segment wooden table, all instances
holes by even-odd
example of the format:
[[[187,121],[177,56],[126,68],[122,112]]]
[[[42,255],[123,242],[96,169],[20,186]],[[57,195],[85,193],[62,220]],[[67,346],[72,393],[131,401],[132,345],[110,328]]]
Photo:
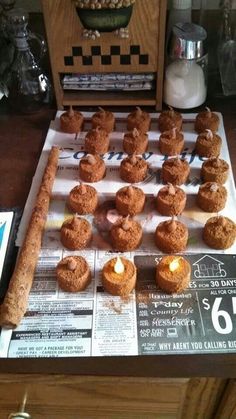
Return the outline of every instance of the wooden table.
[[[55,359],[6,359],[0,363],[0,399],[1,413],[7,414],[16,410],[26,384],[29,389],[28,411],[36,418],[42,418],[44,414],[47,419],[56,418],[98,418],[178,418],[236,418],[236,409],[234,393],[236,385],[232,378],[236,377],[236,354],[209,355],[199,355],[153,356]],[[30,189],[31,183],[44,142],[50,121],[55,115],[55,109],[45,109],[36,114],[27,116],[23,115],[10,114],[3,103],[0,108],[0,206],[6,208],[19,207],[23,208]],[[235,99],[221,100],[214,100],[214,105],[208,104],[212,109],[223,113],[224,120],[234,175],[236,178],[236,106]],[[193,378],[195,377],[215,377],[213,378]]]

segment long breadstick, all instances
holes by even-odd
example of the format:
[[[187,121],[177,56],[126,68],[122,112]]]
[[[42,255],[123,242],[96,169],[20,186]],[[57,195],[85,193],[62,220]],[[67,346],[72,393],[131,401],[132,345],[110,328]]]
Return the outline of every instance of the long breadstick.
[[[33,280],[41,245],[42,237],[46,221],[53,184],[55,177],[58,163],[59,153],[60,151],[58,147],[52,147],[45,170],[30,221],[16,265],[15,269],[10,281],[8,290],[3,303],[0,309],[0,325],[12,328],[16,327],[19,324],[27,309],[28,303],[28,297],[32,286]]]

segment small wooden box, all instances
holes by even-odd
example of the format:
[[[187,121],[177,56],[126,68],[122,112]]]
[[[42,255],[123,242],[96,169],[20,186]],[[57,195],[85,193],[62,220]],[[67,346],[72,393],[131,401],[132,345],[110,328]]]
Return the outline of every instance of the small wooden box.
[[[102,106],[107,105],[131,105],[154,106],[160,110],[162,105],[162,93],[164,58],[164,46],[166,11],[166,0],[137,0],[134,4],[128,27],[129,31],[129,38],[125,39],[118,37],[115,32],[101,32],[101,37],[94,40],[87,39],[82,36],[83,27],[72,0],[41,0],[42,4],[49,48],[55,92],[58,108],[62,110],[64,106],[72,105],[76,106],[98,105]],[[61,78],[64,74],[73,73],[89,74],[94,73],[156,73],[156,89],[149,91],[74,91],[63,90],[61,83]]]

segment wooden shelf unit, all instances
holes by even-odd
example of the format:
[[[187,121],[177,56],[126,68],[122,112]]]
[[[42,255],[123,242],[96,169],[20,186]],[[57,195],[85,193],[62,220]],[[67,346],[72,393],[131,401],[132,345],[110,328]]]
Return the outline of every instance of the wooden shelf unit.
[[[162,93],[164,58],[164,46],[166,11],[166,0],[136,0],[129,25],[129,39],[121,39],[113,32],[101,32],[101,36],[95,40],[82,38],[82,32],[83,28],[72,0],[41,0],[43,9],[45,23],[57,105],[60,110],[69,105],[79,106],[83,105],[120,106],[134,105],[145,106],[153,106],[160,111],[162,104]],[[112,72],[133,74],[142,73],[156,73],[156,88],[152,91],[120,91],[116,92],[96,91],[64,91],[61,84],[61,75],[69,73],[73,74],[112,73]]]
[[[124,105],[131,106],[141,105],[148,106],[155,106],[156,102],[155,91],[146,91],[144,96],[144,92],[139,91],[125,92],[108,92],[104,91],[100,92],[84,91],[63,91],[63,105],[66,106],[72,105],[74,106],[78,104],[78,101],[81,105],[88,106],[96,106],[99,99],[99,105],[104,106],[108,105],[113,106],[120,106]]]

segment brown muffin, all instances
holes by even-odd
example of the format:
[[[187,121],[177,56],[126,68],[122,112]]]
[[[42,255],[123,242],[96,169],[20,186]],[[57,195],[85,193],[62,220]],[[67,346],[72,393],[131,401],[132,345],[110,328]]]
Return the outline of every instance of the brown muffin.
[[[81,159],[79,165],[79,175],[81,179],[82,180],[86,182],[97,182],[104,178],[106,173],[106,168],[104,160],[98,155],[94,155],[88,154],[85,158]]]
[[[220,136],[216,134],[209,130],[206,130],[200,134],[197,138],[196,143],[195,150],[197,154],[202,157],[218,157],[220,153],[222,141]]]
[[[190,171],[190,167],[187,161],[182,159],[176,158],[170,158],[163,163],[162,168],[162,178],[165,183],[171,183],[174,185],[181,185],[187,181]]]
[[[120,258],[124,268],[124,271],[121,273],[116,273],[114,269],[117,262],[118,258],[114,258],[108,261],[104,266],[102,270],[102,284],[105,290],[112,295],[119,296],[125,296],[131,293],[135,287],[136,283],[137,273],[135,265],[129,260],[123,257]]]
[[[206,182],[199,187],[199,190],[197,196],[197,205],[203,210],[207,212],[218,212],[222,210],[225,206],[227,198],[227,192],[226,188],[222,185],[214,182]]]
[[[188,230],[186,226],[179,221],[172,220],[162,222],[157,226],[155,234],[155,241],[156,245],[159,249],[165,253],[171,253],[180,252],[186,249],[188,238]]]
[[[178,293],[182,291],[188,287],[191,277],[191,267],[188,261],[182,257],[170,256],[164,256],[161,260],[157,266],[156,271],[156,282],[159,287],[164,291],[168,293]],[[172,265],[176,263],[177,261],[177,268],[172,270]]]
[[[176,128],[171,129],[173,130],[166,131],[161,134],[159,138],[159,148],[160,152],[164,155],[170,156],[174,156],[180,154],[182,151],[184,147],[184,137],[182,133],[178,132]]]
[[[163,215],[168,216],[173,216],[178,215],[182,213],[185,207],[186,203],[186,194],[181,188],[174,186],[171,184],[167,185],[169,186],[165,186],[160,189],[157,195],[156,200],[156,207],[158,212]]]
[[[99,127],[106,131],[108,133],[112,132],[114,128],[115,124],[115,118],[112,112],[104,110],[104,109],[99,107],[99,111],[97,112],[93,115],[91,120],[92,124],[92,128],[96,128]]]
[[[112,246],[115,250],[123,252],[130,251],[134,250],[134,249],[138,248],[142,240],[142,228],[140,224],[136,221],[131,219],[130,220],[128,216],[120,222],[112,226],[110,234],[111,234],[111,240]]]
[[[73,250],[79,250],[85,248],[92,239],[92,229],[90,224],[87,220],[80,217],[75,216],[67,220],[62,224],[60,232],[61,243],[68,249]]]
[[[206,244],[210,247],[216,249],[226,249],[230,247],[234,244],[236,236],[236,226],[234,222],[230,219],[226,217],[220,216],[210,217],[206,223],[203,230],[203,239]]]
[[[62,259],[59,263],[56,268],[56,275],[59,287],[65,291],[70,292],[77,292],[82,291],[88,286],[91,281],[91,274],[90,269],[88,264],[84,258],[80,256],[70,256]]]
[[[201,172],[201,176],[204,182],[215,182],[220,184],[224,184],[226,181],[228,177],[229,171],[229,166],[227,162],[222,159],[216,158],[212,158],[207,160],[202,164]]]
[[[74,187],[71,191],[69,195],[68,204],[72,211],[82,215],[83,214],[92,214],[95,210],[98,204],[98,198],[96,189],[89,185],[81,184],[78,186]]]
[[[213,112],[208,108],[206,108],[206,110],[199,113],[196,118],[195,123],[195,131],[199,133],[203,132],[206,129],[208,129],[212,131],[212,132],[216,132],[218,130],[219,126],[219,119],[218,115]]]
[[[171,107],[169,110],[164,111],[160,113],[158,120],[158,127],[161,132],[168,131],[174,128],[177,128],[178,131],[181,131],[182,127],[182,115],[178,112],[174,111]]]
[[[140,154],[144,153],[147,149],[148,145],[148,135],[139,131],[135,128],[130,132],[126,133],[124,136],[123,143],[123,147],[124,151],[128,154],[132,154],[137,153],[135,154]]]
[[[103,129],[99,127],[97,127],[87,132],[85,139],[85,151],[92,154],[105,154],[109,149],[109,144],[110,142],[108,132]]]
[[[134,155],[132,155],[122,160],[122,161],[120,165],[120,176],[123,181],[130,183],[135,183],[143,181],[146,178],[148,169],[148,163],[142,158],[138,156]]]
[[[69,110],[61,114],[60,119],[60,130],[66,133],[77,133],[81,131],[84,119],[83,115],[78,111],[73,110],[71,105]]]
[[[135,128],[140,132],[146,133],[150,129],[151,119],[150,115],[146,112],[142,111],[140,107],[136,107],[136,110],[135,110],[128,115],[127,120],[127,131],[131,131]]]
[[[133,216],[137,214],[142,212],[145,204],[145,195],[143,191],[139,188],[134,186],[129,186],[119,189],[116,193],[115,201],[116,203],[116,208],[119,213],[125,216],[129,215]]]

